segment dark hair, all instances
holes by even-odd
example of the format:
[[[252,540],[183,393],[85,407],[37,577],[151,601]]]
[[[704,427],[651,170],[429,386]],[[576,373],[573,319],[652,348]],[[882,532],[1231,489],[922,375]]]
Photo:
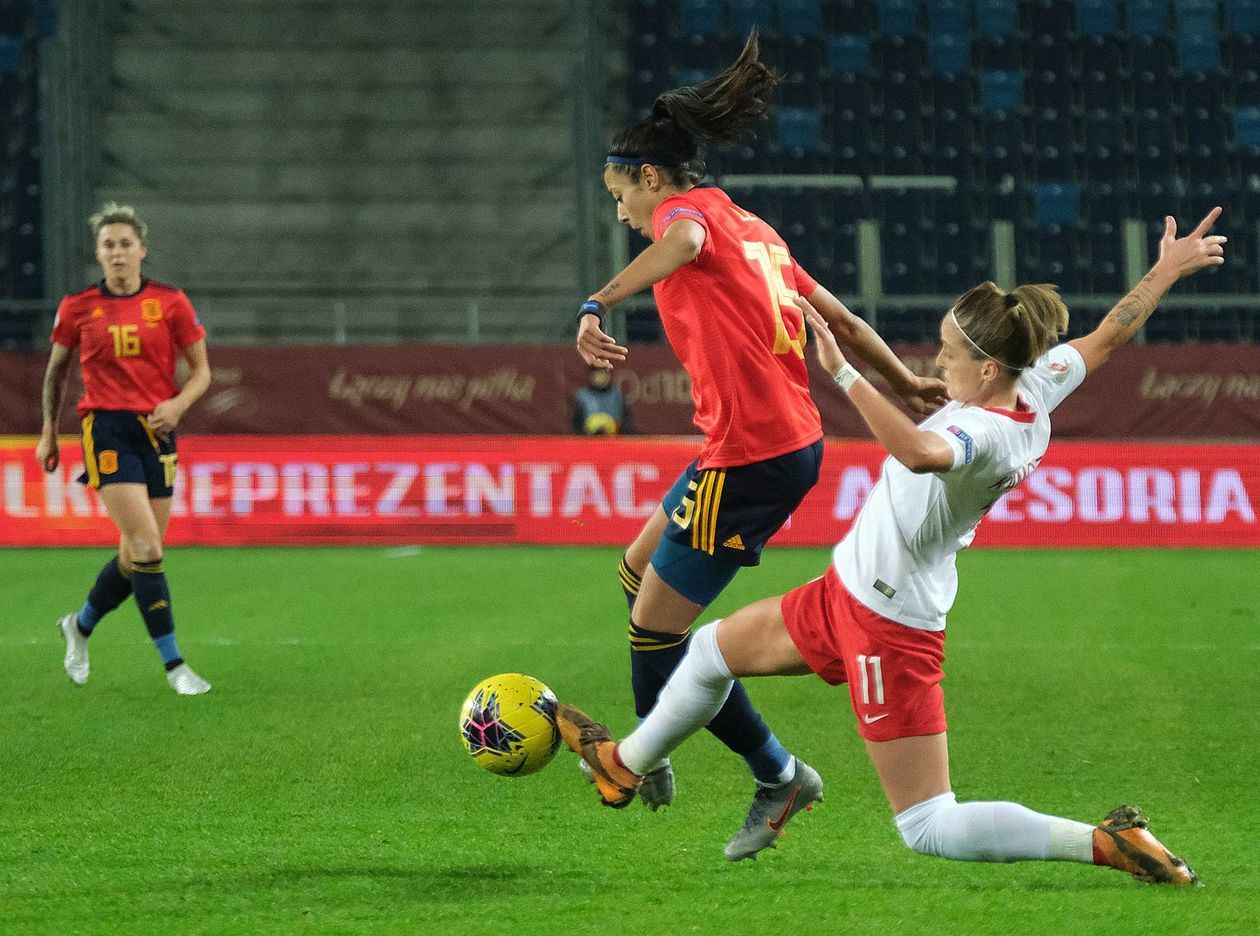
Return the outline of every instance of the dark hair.
[[[1068,310],[1052,284],[1020,285],[1007,293],[988,280],[963,294],[955,303],[951,311],[964,334],[972,357],[978,360],[989,357],[1016,375],[1047,351],[1068,328]]]
[[[758,33],[754,28],[736,60],[717,76],[694,86],[683,86],[663,93],[656,99],[651,114],[645,119],[621,131],[613,139],[609,155],[642,159],[674,174],[678,184],[695,185],[703,178],[706,171],[701,144],[729,145],[739,141],[748,123],[766,113],[765,94],[782,79],[759,59]],[[634,182],[638,182],[641,166],[612,164],[616,170],[629,175]]]

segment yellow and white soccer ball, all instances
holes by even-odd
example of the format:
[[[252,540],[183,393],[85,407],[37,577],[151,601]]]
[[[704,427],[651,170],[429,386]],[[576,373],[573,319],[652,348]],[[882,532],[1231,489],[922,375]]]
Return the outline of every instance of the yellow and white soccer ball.
[[[493,773],[508,776],[521,776],[539,771],[550,762],[559,747],[561,739],[556,723],[557,700],[549,688],[536,678],[522,674],[508,673],[489,677],[473,688],[463,704],[460,717],[460,732],[465,747],[479,766]]]

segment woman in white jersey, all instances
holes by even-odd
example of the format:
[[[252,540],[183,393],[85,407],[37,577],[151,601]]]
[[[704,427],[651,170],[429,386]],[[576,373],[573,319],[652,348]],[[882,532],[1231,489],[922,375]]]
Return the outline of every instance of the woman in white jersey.
[[[920,853],[974,861],[1067,860],[1118,868],[1150,883],[1193,884],[1198,876],[1146,831],[1146,821],[1132,806],[1114,809],[1098,826],[1040,814],[1010,802],[956,802],[950,782],[941,678],[945,619],[956,593],[955,553],[971,543],[976,526],[995,501],[1031,473],[1048,448],[1051,412],[1143,325],[1165,293],[1181,278],[1223,261],[1224,237],[1206,235],[1221,212],[1216,207],[1188,237],[1177,239],[1175,221],[1168,217],[1157,263],[1090,335],[1051,348],[1067,326],[1067,310],[1051,286],[1020,286],[1008,294],[987,282],[963,294],[943,319],[938,360],[953,401],[917,426],[849,366],[822,317],[802,300],[801,305],[818,339],[818,355],[889,454],[877,483],[825,575],[783,596],[762,600],[700,630],[652,711],[633,734],[615,744],[604,727],[571,706],[560,705],[559,723],[566,742],[594,769],[605,801],[633,793],[643,772],[709,721],[737,677],[815,673],[831,684],[848,683],[859,728],[906,845]],[[765,816],[749,816],[777,831],[809,801],[804,796]]]

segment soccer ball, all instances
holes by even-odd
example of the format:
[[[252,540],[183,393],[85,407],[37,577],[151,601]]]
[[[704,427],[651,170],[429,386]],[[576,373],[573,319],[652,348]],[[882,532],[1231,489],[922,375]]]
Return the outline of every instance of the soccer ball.
[[[557,700],[549,688],[532,676],[510,673],[489,677],[473,688],[463,704],[460,717],[460,732],[465,747],[479,766],[493,773],[509,776],[526,775],[540,770],[550,762],[562,741],[556,723]]]

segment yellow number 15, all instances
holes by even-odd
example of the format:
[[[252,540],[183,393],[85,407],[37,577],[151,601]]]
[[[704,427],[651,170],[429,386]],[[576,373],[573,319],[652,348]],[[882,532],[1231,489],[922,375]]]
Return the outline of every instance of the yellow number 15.
[[[768,289],[771,309],[775,324],[774,354],[785,354],[791,351],[803,359],[806,334],[803,320],[795,337],[789,335],[782,311],[785,306],[799,312],[794,302],[798,293],[786,283],[783,271],[785,267],[790,268],[792,261],[786,248],[780,245],[745,241],[743,245],[746,258],[759,268]]]

